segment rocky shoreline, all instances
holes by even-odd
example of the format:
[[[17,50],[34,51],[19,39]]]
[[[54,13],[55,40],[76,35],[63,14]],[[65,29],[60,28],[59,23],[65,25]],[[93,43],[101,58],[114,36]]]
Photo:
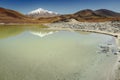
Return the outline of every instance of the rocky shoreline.
[[[116,34],[114,33],[120,33],[120,21],[116,21],[102,22],[79,22],[75,21],[77,22],[73,21],[75,22],[61,22],[46,24],[46,25],[50,27],[57,28],[67,28],[74,29],[83,30],[90,31],[91,29],[91,31],[95,30],[98,31],[102,31],[112,33]]]
[[[89,32],[99,33],[109,35],[116,37],[117,41],[116,39],[116,43],[119,44],[120,42],[119,43],[120,39],[120,21],[116,21],[102,22],[79,22],[73,19],[68,22],[59,22],[46,24],[44,25],[49,27],[49,29],[64,30],[68,30],[72,31],[77,30]],[[118,48],[120,48],[120,45],[118,45]]]

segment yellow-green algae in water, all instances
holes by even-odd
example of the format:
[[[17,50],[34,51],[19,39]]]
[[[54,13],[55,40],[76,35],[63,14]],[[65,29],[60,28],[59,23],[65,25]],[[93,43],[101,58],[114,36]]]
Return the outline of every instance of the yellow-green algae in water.
[[[30,26],[26,25],[13,25],[15,26],[11,25],[0,25],[0,38],[6,38],[11,36],[15,36],[25,31],[26,30],[31,30],[29,29],[35,30],[33,29],[38,30],[42,28],[48,28],[46,26],[40,25],[28,25]]]

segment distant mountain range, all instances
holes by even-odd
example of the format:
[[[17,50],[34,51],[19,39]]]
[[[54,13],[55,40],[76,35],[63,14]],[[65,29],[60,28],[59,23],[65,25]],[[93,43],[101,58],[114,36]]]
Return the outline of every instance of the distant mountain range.
[[[7,9],[3,8],[0,8],[0,23],[44,23],[55,22],[64,21],[68,21],[70,19],[74,19],[78,21],[89,21],[93,22],[100,21],[112,21],[119,20],[120,22],[120,13],[105,9],[101,9],[93,11],[93,10],[88,9],[82,10],[72,14],[63,15],[59,15],[58,13],[42,9],[43,8],[40,8],[36,10],[30,12],[26,15],[25,15],[14,10]]]
[[[105,9],[101,9],[93,11],[94,10],[87,9],[85,10],[83,10],[78,12],[73,15],[75,15],[79,17],[120,17],[120,13],[119,13]]]
[[[111,20],[109,21],[116,20],[120,20],[120,13],[119,13],[105,9],[101,9],[97,10],[94,11],[89,9],[84,9],[86,10],[82,10],[75,13],[74,14],[64,15],[59,16],[59,18],[57,17],[58,20],[56,21],[67,21],[69,19],[75,19],[79,21],[107,21]]]
[[[40,8],[37,9],[32,11],[27,14],[27,16],[33,17],[34,18],[45,17],[49,17],[58,16],[58,13],[51,11]]]
[[[80,11],[74,14],[76,19],[77,19],[79,22],[81,19],[79,19],[79,18],[83,18],[84,20],[88,20],[88,21],[91,20],[92,21],[92,20],[96,20],[97,21],[98,20],[99,21],[99,20],[102,21],[103,20],[104,21],[104,20],[117,20],[118,19],[119,20],[118,18],[120,18],[120,13],[114,12],[115,11],[107,10],[107,9],[99,9],[99,10],[95,10],[95,11],[88,9]],[[80,17],[78,18],[78,17]],[[76,17],[77,16],[77,17]]]

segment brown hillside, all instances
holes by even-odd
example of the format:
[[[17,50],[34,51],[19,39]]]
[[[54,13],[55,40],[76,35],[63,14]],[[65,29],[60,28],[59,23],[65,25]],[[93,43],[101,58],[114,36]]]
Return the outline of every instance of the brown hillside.
[[[22,19],[29,18],[24,15],[16,11],[8,9],[2,8],[0,8],[0,18],[13,18]]]
[[[8,9],[2,8],[0,6],[0,23],[39,23],[39,21],[28,17],[16,11]]]
[[[64,22],[69,21],[69,19],[75,19],[82,22],[88,21],[86,22],[94,22],[109,21],[120,21],[120,13],[114,12],[109,10],[103,9],[98,10],[94,11],[89,9],[82,10],[77,12],[73,14],[62,15],[51,17],[43,17],[36,19],[31,18],[24,15],[16,11],[8,9],[2,8],[0,8],[0,24],[3,23],[36,23],[34,24],[39,23],[46,23],[65,21]]]

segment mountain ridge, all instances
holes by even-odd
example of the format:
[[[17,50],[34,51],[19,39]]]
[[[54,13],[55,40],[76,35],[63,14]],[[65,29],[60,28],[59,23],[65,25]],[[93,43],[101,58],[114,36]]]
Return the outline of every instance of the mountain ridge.
[[[93,12],[95,12],[95,13],[103,16],[110,17],[120,17],[120,13],[106,9],[99,9]]]
[[[59,14],[56,12],[51,11],[41,8],[37,8],[39,9],[36,9],[28,13],[27,16],[33,17],[33,18],[46,17],[50,17],[57,16]]]
[[[38,23],[36,24],[41,23],[49,23],[63,21],[69,21],[69,19],[74,19],[81,22],[96,22],[111,21],[120,21],[120,13],[105,9],[94,10],[88,9],[81,10],[72,14],[60,15],[53,16],[43,17],[37,18],[33,18],[29,16],[27,16],[17,11],[9,9],[7,9],[0,7],[0,23],[21,23],[19,24],[24,23]],[[48,12],[51,13],[53,12]]]

